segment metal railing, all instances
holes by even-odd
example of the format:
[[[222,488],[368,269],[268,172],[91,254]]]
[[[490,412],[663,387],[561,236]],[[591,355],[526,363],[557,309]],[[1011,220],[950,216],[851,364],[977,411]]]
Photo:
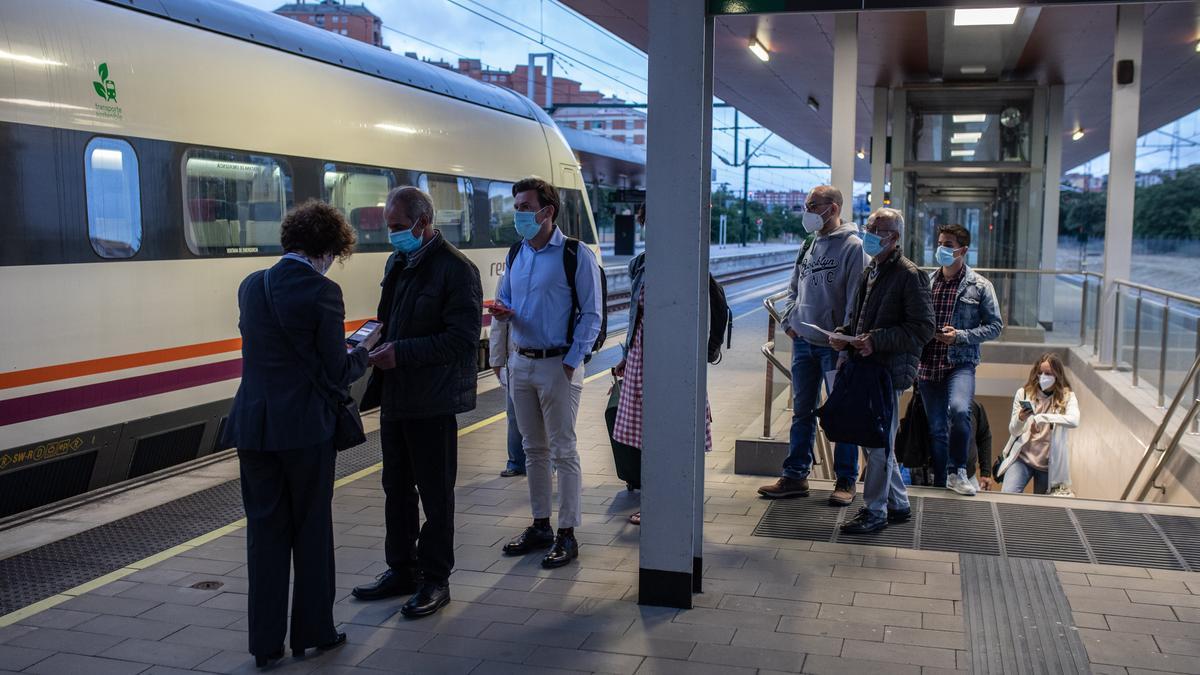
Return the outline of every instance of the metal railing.
[[[1192,397],[1193,401],[1181,424],[1165,448],[1160,448],[1159,443],[1166,434],[1169,424],[1180,405],[1189,386],[1195,387],[1200,375],[1200,354],[1194,360],[1185,378],[1171,402],[1136,468],[1133,472],[1121,496],[1122,501],[1128,499],[1148,461],[1156,452],[1161,453],[1149,477],[1138,493],[1136,501],[1143,501],[1151,488],[1156,488],[1165,493],[1165,487],[1155,483],[1166,463],[1178,448],[1189,425],[1194,424],[1197,419],[1197,414],[1200,409],[1200,398],[1193,393]]]
[[[1167,381],[1168,364],[1171,350],[1171,317],[1194,320],[1196,326],[1200,328],[1200,297],[1191,296],[1125,280],[1115,280],[1116,304],[1113,318],[1115,338],[1112,347],[1112,358],[1114,365],[1121,363],[1122,343],[1120,338],[1123,334],[1121,304],[1124,294],[1132,295],[1134,303],[1133,317],[1134,321],[1130,363],[1132,386],[1139,387],[1141,379],[1141,360],[1143,348],[1142,334],[1143,326],[1143,308],[1146,304],[1159,306],[1158,318],[1161,323],[1161,334],[1159,338],[1159,357],[1156,387],[1157,393],[1157,406],[1163,409],[1168,388]],[[1200,330],[1195,330],[1194,341],[1186,346],[1193,350],[1191,356],[1200,358]],[[1193,381],[1193,396],[1200,397],[1200,381]],[[1178,307],[1181,302],[1191,307]]]

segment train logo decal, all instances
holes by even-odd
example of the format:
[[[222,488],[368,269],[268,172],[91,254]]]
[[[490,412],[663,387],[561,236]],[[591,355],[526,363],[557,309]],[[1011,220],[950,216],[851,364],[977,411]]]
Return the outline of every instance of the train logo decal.
[[[109,71],[107,63],[101,63],[98,68],[99,81],[94,81],[92,83],[97,94],[103,100],[116,102],[116,87],[114,81],[109,78]]]

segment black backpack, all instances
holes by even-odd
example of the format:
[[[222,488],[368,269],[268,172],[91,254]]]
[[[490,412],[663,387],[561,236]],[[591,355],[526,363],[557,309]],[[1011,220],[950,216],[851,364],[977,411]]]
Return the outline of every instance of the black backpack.
[[[728,303],[724,289],[710,273],[709,280],[710,325],[707,349],[707,360],[709,364],[716,365],[722,360],[722,348],[723,342],[726,348],[731,348],[732,340],[733,315]]]
[[[567,283],[571,291],[572,297],[572,311],[569,316],[567,330],[567,347],[573,343],[574,331],[581,309],[576,287],[576,274],[578,266],[580,240],[566,236],[564,244],[563,265]],[[599,351],[607,340],[607,278],[603,267],[599,266],[601,305],[601,324],[599,333],[595,342],[590,351],[584,358],[585,363],[589,362],[593,354]],[[510,247],[506,260],[506,270],[510,267],[523,242],[519,241]]]

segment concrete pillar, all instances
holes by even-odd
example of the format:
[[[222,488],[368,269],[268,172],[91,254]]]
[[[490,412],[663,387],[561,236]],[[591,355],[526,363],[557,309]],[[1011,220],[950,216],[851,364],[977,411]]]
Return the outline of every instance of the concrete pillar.
[[[1042,224],[1043,230],[1041,264],[1041,269],[1052,269],[1057,267],[1057,247],[1060,216],[1060,185],[1062,170],[1064,91],[1062,85],[1052,85],[1048,92],[1048,118],[1046,156],[1044,168],[1044,180],[1045,186]],[[1040,281],[1038,322],[1049,330],[1053,330],[1056,278],[1051,276],[1043,276]]]
[[[872,137],[871,146],[871,198],[870,209],[874,211],[884,206],[886,174],[889,89],[881,87],[874,88]]]
[[[1115,350],[1120,341],[1119,331],[1115,325],[1117,289],[1113,281],[1130,279],[1135,186],[1135,169],[1143,62],[1144,6],[1139,4],[1118,5],[1117,23],[1113,62],[1110,140],[1110,162],[1108,180],[1104,256],[1104,299],[1102,307],[1100,356],[1103,363],[1115,366]],[[1121,85],[1116,82],[1117,63],[1130,59],[1134,65],[1133,83]]]
[[[706,16],[704,0],[657,0],[649,5],[649,92],[647,164],[647,221],[654,233],[647,241],[645,347],[644,444],[654,450],[643,455],[642,507],[645,517],[640,534],[639,604],[691,608],[696,561],[702,555],[702,531],[699,516],[703,508],[702,480],[705,420],[707,309],[709,158],[711,151],[711,76],[713,21]]]
[[[856,156],[855,139],[857,99],[857,78],[858,56],[857,31],[857,13],[840,13],[835,15],[834,55],[832,105],[831,184],[841,190],[846,203],[845,210],[849,210],[853,195],[854,167]]]

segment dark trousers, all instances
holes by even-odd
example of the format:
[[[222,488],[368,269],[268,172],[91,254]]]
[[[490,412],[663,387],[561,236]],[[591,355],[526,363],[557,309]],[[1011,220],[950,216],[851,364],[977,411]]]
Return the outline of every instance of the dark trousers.
[[[961,365],[948,372],[940,382],[918,381],[918,386],[929,423],[934,486],[945,487],[948,473],[957,473],[958,469],[967,467],[971,431],[971,405],[975,394],[976,367],[972,365]]]
[[[238,451],[242,492],[247,525],[249,651],[255,655],[271,655],[283,644],[288,618],[289,569],[295,570],[290,630],[290,641],[292,649],[313,647],[331,642],[336,636],[332,612],[335,595],[335,572],[331,507],[336,453],[330,442],[316,447],[282,451]]]
[[[457,470],[457,419],[452,415],[428,418],[382,421],[381,438],[383,464],[382,483],[385,492],[386,562],[393,570],[418,570],[426,581],[446,583],[454,565],[453,542],[454,489]],[[419,526],[418,500],[423,506],[426,522]]]

